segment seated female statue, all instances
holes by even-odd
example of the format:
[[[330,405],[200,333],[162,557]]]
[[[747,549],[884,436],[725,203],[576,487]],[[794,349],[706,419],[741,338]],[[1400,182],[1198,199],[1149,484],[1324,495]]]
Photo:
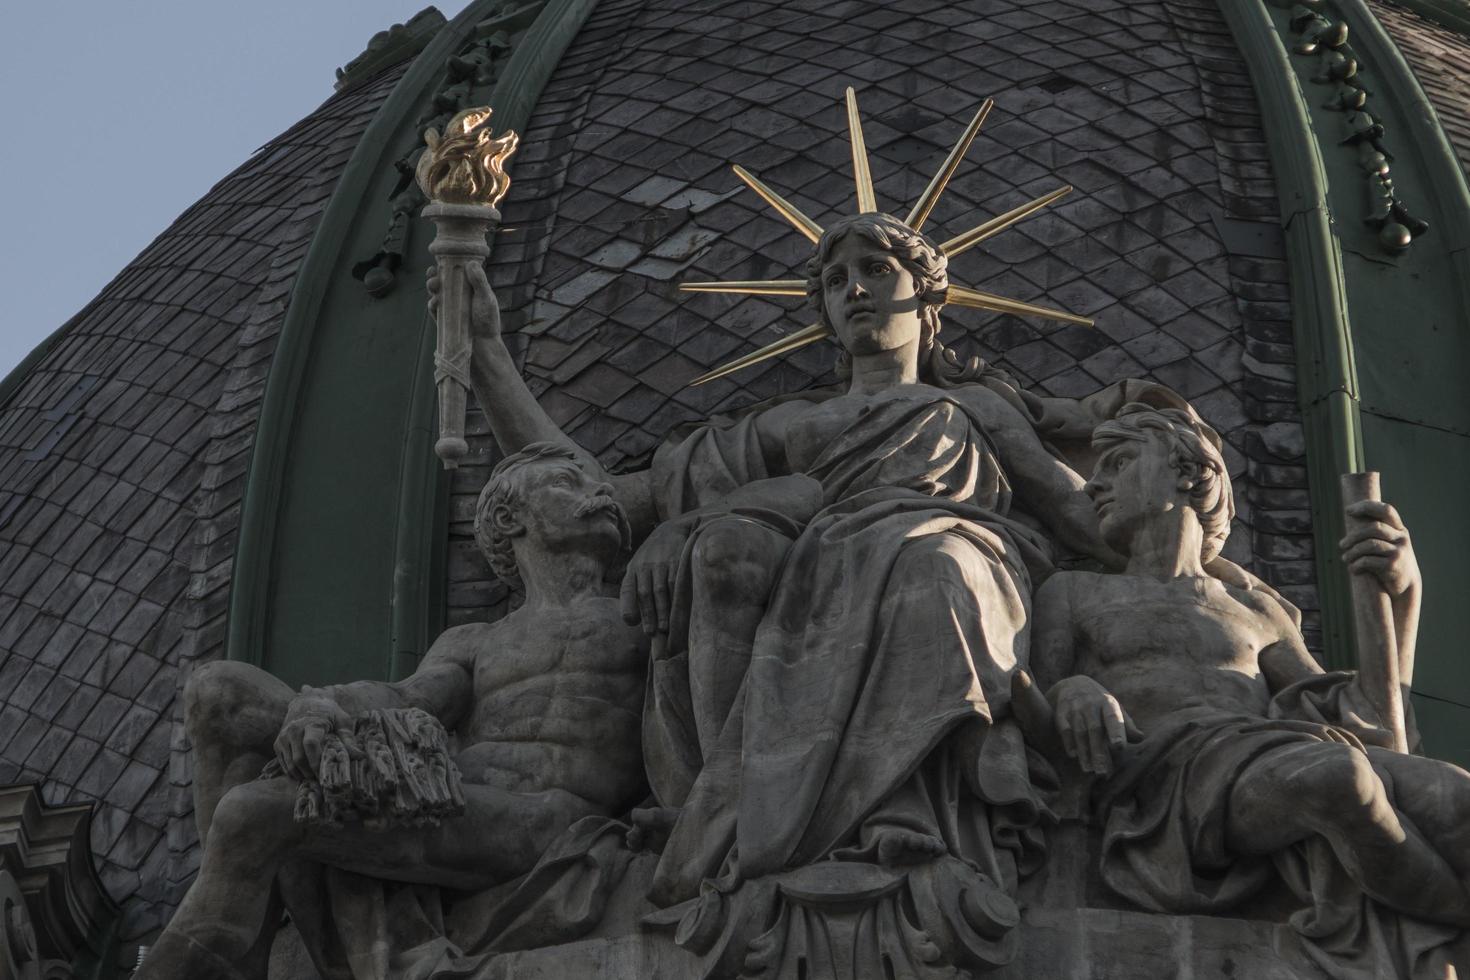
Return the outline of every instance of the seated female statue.
[[[650,897],[665,905],[693,898],[706,880],[745,881],[835,854],[894,865],[954,853],[1012,888],[1018,868],[1036,858],[1038,813],[1022,740],[1006,718],[1010,675],[1026,661],[1032,576],[1050,567],[1051,543],[1031,526],[1009,518],[1013,498],[1067,551],[1109,561],[1080,476],[1046,449],[1029,418],[991,386],[961,380],[937,337],[947,284],[946,257],[926,238],[890,215],[870,213],[835,221],[822,236],[808,267],[808,294],[843,348],[846,390],[834,396],[797,396],[694,431],[660,448],[649,470],[607,478],[639,529],[653,528],[626,572],[624,614],[658,636],[645,735],[649,774],[661,803],[678,810]],[[502,343],[493,295],[479,269],[469,272],[475,298],[474,381],[498,442],[507,453],[536,440],[569,441],[530,396]]]

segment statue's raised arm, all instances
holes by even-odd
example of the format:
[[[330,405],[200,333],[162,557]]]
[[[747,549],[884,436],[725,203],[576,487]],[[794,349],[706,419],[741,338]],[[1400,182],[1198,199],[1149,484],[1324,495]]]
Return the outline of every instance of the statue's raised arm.
[[[470,373],[472,387],[502,454],[509,456],[534,443],[557,443],[572,449],[591,472],[608,483],[627,515],[636,540],[642,540],[655,522],[647,472],[615,476],[607,473],[593,455],[578,445],[549,417],[524,382],[503,339],[500,307],[482,266],[475,264],[464,267],[471,294],[470,325],[471,354]],[[438,317],[441,286],[437,268],[431,266],[428,273],[429,307],[431,315]]]

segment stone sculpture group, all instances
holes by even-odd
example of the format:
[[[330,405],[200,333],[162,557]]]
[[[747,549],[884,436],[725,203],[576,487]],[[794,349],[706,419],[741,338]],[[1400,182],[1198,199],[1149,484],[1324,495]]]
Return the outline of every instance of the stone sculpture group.
[[[522,590],[525,601],[503,620],[445,632],[410,679],[292,691],[259,670],[226,662],[197,670],[186,693],[204,861],[197,880],[139,977],[262,978],[284,908],[324,978],[499,976],[498,957],[625,929],[683,952],[705,977],[941,977],[1003,969],[1026,940],[1016,897],[1024,879],[1048,872],[1048,842],[1068,805],[1093,825],[1099,878],[1116,904],[1164,914],[1233,914],[1268,895],[1285,902],[1307,963],[1329,976],[1441,976],[1463,958],[1470,903],[1470,773],[1393,748],[1380,697],[1350,672],[1325,673],[1304,647],[1295,608],[1221,553],[1234,505],[1217,435],[1181,397],[1157,384],[1124,380],[1082,401],[1036,397],[982,362],[963,363],[939,342],[939,311],[949,295],[946,255],[906,221],[872,211],[833,222],[818,236],[803,287],[841,348],[840,386],[765,403],[668,438],[645,471],[613,475],[566,437],[527,390],[502,339],[496,300],[480,266],[469,265],[472,385],[504,456],[479,501],[475,536],[495,572]],[[1411,681],[1420,584],[1407,531],[1390,505],[1355,504],[1343,559],[1391,600],[1400,683]],[[395,720],[447,745],[435,805],[392,795],[432,765],[406,749],[359,744],[365,716]],[[376,751],[376,792],[340,775],[358,810],[321,820],[311,794]]]

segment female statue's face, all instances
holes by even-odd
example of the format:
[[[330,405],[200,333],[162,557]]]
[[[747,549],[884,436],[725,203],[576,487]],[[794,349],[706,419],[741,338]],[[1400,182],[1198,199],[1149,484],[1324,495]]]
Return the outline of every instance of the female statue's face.
[[[914,277],[891,253],[860,235],[848,234],[838,241],[822,269],[822,296],[828,321],[846,350],[854,356],[897,350],[918,340],[921,332],[920,305]]]

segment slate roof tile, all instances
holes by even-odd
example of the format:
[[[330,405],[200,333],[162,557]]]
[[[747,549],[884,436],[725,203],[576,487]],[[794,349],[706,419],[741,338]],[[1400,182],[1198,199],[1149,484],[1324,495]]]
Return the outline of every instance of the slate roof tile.
[[[188,505],[209,431],[201,422],[220,399],[236,349],[240,325],[260,313],[257,297],[271,297],[278,323],[286,293],[277,285],[262,293],[273,265],[301,254],[287,239],[307,233],[325,201],[319,173],[306,182],[299,175],[346,161],[338,146],[352,143],[394,79],[390,74],[380,84],[334,98],[311,125],[292,128],[189,210],[82,311],[0,414],[0,502],[50,481],[49,501],[66,506],[65,518],[46,507],[18,507],[0,528],[7,560],[0,563],[0,594],[26,594],[66,617],[43,650],[61,668],[43,708],[74,687],[60,715],[66,724],[84,727],[88,737],[75,738],[67,727],[50,727],[44,740],[7,740],[0,748],[5,768],[43,781],[51,795],[101,796],[120,772],[130,789],[104,805],[166,813],[141,762],[97,753],[98,743],[147,720],[136,711],[152,710],[154,728],[166,733],[177,677],[172,667],[137,651],[146,619],[153,643],[177,644],[179,616],[158,616],[165,603],[182,602],[188,577],[135,563],[141,554],[164,555],[178,547],[195,518]],[[29,664],[25,651],[43,631],[32,612],[11,613],[0,633],[0,677]],[[100,852],[103,865],[157,851],[163,829],[140,826],[134,854]],[[162,891],[126,897],[131,923],[160,913],[143,911]],[[3,686],[7,702],[22,708],[33,680],[27,675]],[[132,729],[115,747],[140,749],[147,741]],[[76,399],[77,380],[85,372],[101,382]],[[141,602],[128,588],[150,589],[156,602]],[[126,704],[139,693],[153,701],[149,710]],[[151,543],[124,539],[122,531],[155,536]],[[163,874],[142,888],[163,889]],[[154,774],[166,759],[153,752]],[[314,145],[291,148],[291,140],[309,140]],[[19,468],[17,452],[34,457]],[[122,874],[140,888],[136,871]],[[117,820],[99,815],[98,826]]]
[[[1213,373],[1201,363],[1188,357],[1184,357],[1176,361],[1158,366],[1153,370],[1153,375],[1187,398],[1193,399],[1219,387],[1222,379]]]
[[[144,706],[138,705],[128,705],[124,714],[112,727],[107,736],[106,747],[125,756],[132,756],[142,743],[145,738],[158,722],[160,717],[158,713]]]
[[[134,810],[159,779],[161,770],[135,759],[128,762],[104,796],[113,806],[127,812]],[[150,847],[157,845],[156,833],[151,835],[141,829],[136,839]],[[114,852],[120,860],[126,862],[128,856],[124,848]],[[104,746],[104,754],[121,759],[121,755]]]
[[[91,746],[97,746],[95,750],[96,754],[76,782],[77,790],[94,799],[104,797],[120,776],[128,761],[122,756],[78,735],[68,753],[75,752],[78,744],[86,742]]]
[[[65,729],[53,726],[39,717],[33,717],[26,726],[41,729],[41,737],[35,741],[28,753],[20,757],[31,770],[51,773],[56,780],[61,781],[64,775],[57,770],[64,753],[73,740],[73,733]]]
[[[1409,62],[1466,170],[1470,172],[1470,39],[1431,22],[1398,4],[1374,0],[1369,5]]]

